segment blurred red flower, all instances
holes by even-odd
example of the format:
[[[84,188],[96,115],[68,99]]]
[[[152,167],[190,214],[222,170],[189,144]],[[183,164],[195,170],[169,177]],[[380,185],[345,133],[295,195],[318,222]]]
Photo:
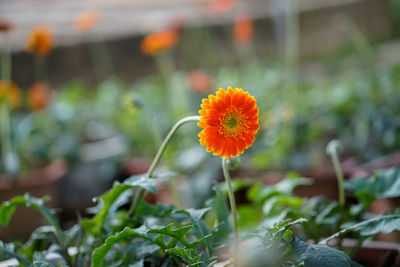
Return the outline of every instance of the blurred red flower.
[[[195,70],[188,74],[188,78],[189,86],[192,91],[204,94],[206,94],[213,90],[214,80],[209,75],[204,72],[200,70]]]
[[[28,93],[28,103],[30,108],[35,111],[39,111],[47,107],[49,101],[51,90],[48,84],[47,84],[43,82],[37,82],[29,88]]]
[[[251,43],[253,39],[254,32],[253,21],[250,16],[249,16],[245,14],[240,14],[236,16],[234,26],[233,33],[235,42],[240,45],[247,45]]]
[[[33,28],[30,32],[26,40],[25,45],[25,50],[30,53],[32,53],[36,56],[39,57],[43,57],[47,55],[51,49],[53,45],[53,35],[51,27],[48,25],[42,24],[44,25],[39,25]]]
[[[178,41],[178,35],[177,31],[168,30],[164,30],[159,32],[153,33],[147,36],[142,40],[141,45],[141,50],[144,54],[148,55],[152,55],[152,56],[160,54],[170,49],[176,45]]]
[[[235,0],[211,0],[211,1],[209,4],[209,9],[211,13],[215,15],[219,15],[224,13],[234,8],[237,3],[237,1]]]
[[[74,23],[74,27],[77,32],[84,32],[92,28],[99,22],[100,18],[100,14],[98,11],[94,10],[87,10],[89,11],[84,11],[78,14],[75,19]]]

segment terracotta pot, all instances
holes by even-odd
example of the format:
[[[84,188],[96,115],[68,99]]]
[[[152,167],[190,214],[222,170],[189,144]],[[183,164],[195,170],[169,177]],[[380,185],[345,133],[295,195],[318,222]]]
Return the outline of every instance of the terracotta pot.
[[[28,193],[35,197],[50,196],[50,201],[46,202],[46,206],[50,208],[54,208],[58,206],[58,182],[60,179],[66,172],[67,167],[63,161],[54,161],[54,162],[41,169],[34,170],[26,173],[21,174],[16,183],[12,184],[8,178],[3,175],[0,178],[0,203],[8,200],[16,196]],[[0,240],[23,240],[27,239],[34,229],[47,223],[40,213],[34,209],[22,207],[18,207],[6,228],[0,226]]]

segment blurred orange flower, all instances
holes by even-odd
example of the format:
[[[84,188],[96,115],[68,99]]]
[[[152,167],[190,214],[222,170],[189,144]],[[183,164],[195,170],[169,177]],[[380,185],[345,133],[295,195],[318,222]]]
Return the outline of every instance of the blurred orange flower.
[[[149,55],[157,55],[165,51],[170,49],[176,45],[178,40],[178,35],[177,31],[168,30],[164,30],[164,31],[157,32],[149,35],[144,38],[141,43],[141,50],[144,54]]]
[[[84,32],[92,28],[98,23],[100,18],[100,14],[98,11],[94,10],[90,10],[88,11],[84,11],[78,14],[75,19],[74,23],[74,27],[77,32]]]
[[[9,104],[12,109],[14,109],[20,107],[22,103],[22,95],[20,90],[16,84],[14,82],[10,81],[0,80],[0,101],[6,100]]]
[[[235,0],[211,0],[209,7],[210,12],[215,15],[219,15],[224,13],[234,8],[237,3],[237,1]]]
[[[41,82],[37,82],[29,88],[28,93],[28,103],[30,108],[35,111],[39,111],[45,108],[48,104],[50,96],[51,90],[47,83]]]
[[[209,95],[208,99],[203,99],[199,113],[201,116],[197,126],[204,128],[199,134],[201,146],[206,146],[207,152],[212,152],[215,156],[220,155],[224,158],[236,157],[238,155],[243,153],[245,149],[251,146],[255,139],[255,135],[260,127],[259,124],[259,110],[256,104],[256,99],[247,92],[237,88],[233,89],[230,87],[226,91],[221,88],[215,95]]]
[[[212,90],[214,82],[212,78],[207,74],[204,72],[200,70],[196,70],[191,72],[188,76],[188,80],[190,88],[192,91],[205,94],[210,92]]]
[[[39,25],[33,28],[30,32],[26,40],[25,45],[25,50],[30,53],[32,53],[36,56],[39,57],[43,57],[47,55],[51,49],[53,45],[53,35],[51,27],[48,25],[42,24],[44,25]]]
[[[5,33],[12,31],[14,28],[14,24],[9,20],[3,17],[0,17],[0,32],[7,32]]]
[[[251,43],[252,42],[254,33],[253,32],[253,21],[248,15],[244,14],[240,14],[236,16],[234,26],[233,33],[235,42],[240,45],[247,45]]]

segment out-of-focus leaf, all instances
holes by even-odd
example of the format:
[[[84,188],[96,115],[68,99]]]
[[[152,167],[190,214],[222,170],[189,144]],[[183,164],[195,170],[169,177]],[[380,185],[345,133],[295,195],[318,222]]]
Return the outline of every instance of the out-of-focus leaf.
[[[260,223],[261,219],[261,211],[255,207],[250,205],[241,205],[237,208],[238,210],[239,218],[238,223],[240,228],[250,228],[248,229],[255,228]]]
[[[301,205],[306,201],[302,198],[295,197],[293,196],[282,195],[278,195],[270,198],[265,201],[263,205],[263,213],[268,216],[270,215],[274,215],[278,213],[285,208],[289,207],[295,209],[300,209]]]
[[[378,171],[373,175],[369,177],[365,178],[358,178],[353,180],[345,181],[345,189],[353,193],[363,201],[367,205],[376,199],[385,198],[391,198],[400,196],[400,168],[391,168],[384,170]]]
[[[23,196],[17,196],[8,201],[4,202],[0,207],[0,224],[4,226],[8,225],[9,221],[14,213],[17,206],[24,206],[33,208],[41,212],[50,223],[58,226],[58,223],[51,210],[45,207],[43,199],[33,197],[28,193]]]
[[[320,241],[320,244],[326,244],[330,240],[340,237],[347,233],[352,232],[358,232],[362,236],[372,236],[378,233],[389,233],[396,230],[400,232],[400,213],[395,215],[385,215],[373,218],[359,223],[351,226],[340,231]]]
[[[0,207],[0,222],[3,226],[7,226],[17,206],[24,206],[36,209],[49,221],[49,223],[53,225],[56,231],[59,240],[61,243],[64,237],[61,229],[59,224],[52,211],[44,206],[44,200],[40,198],[36,198],[32,197],[28,192],[23,196],[17,196],[8,201],[4,202]]]
[[[262,203],[264,200],[276,195],[289,195],[293,192],[294,188],[300,185],[311,185],[311,180],[307,178],[298,177],[293,175],[287,177],[280,182],[274,185],[268,186],[264,186],[260,184],[256,184],[252,186],[248,192],[247,196],[249,200],[255,203]]]
[[[25,257],[14,251],[14,246],[11,244],[7,244],[0,240],[0,254],[5,257],[14,258],[23,266],[29,266],[30,264],[26,257]]]

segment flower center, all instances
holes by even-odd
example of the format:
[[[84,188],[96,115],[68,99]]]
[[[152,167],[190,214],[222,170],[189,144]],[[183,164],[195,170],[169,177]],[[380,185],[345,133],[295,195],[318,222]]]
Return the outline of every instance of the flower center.
[[[243,131],[243,118],[242,114],[236,111],[230,111],[223,115],[222,117],[220,126],[218,130],[219,133],[226,138],[237,138]]]
[[[237,121],[236,118],[232,117],[228,119],[226,123],[226,127],[227,126],[230,128],[232,128],[236,126],[237,125]]]

